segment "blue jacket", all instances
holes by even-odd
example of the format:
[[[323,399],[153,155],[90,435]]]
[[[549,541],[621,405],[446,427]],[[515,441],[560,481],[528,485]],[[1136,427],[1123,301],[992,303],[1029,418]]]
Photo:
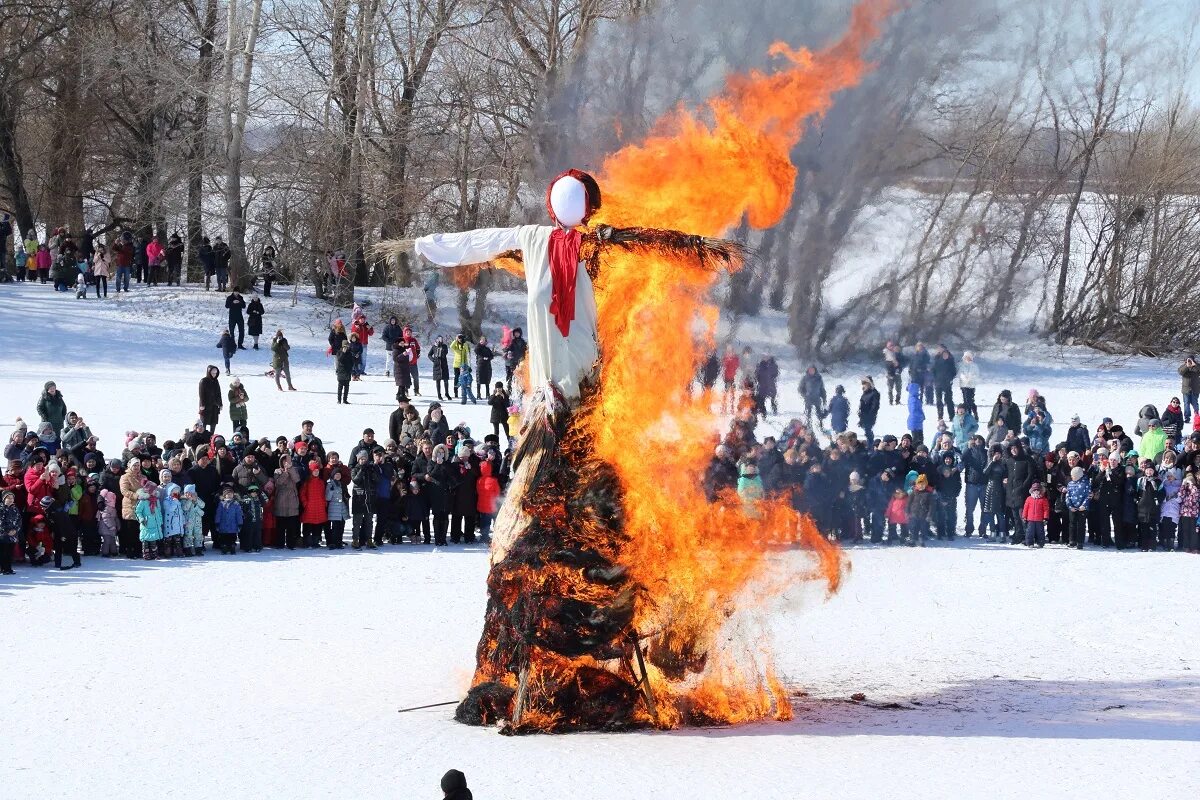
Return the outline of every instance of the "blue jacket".
[[[1068,507],[1072,509],[1082,509],[1086,511],[1090,505],[1091,484],[1086,475],[1078,480],[1073,480],[1068,483],[1066,497]]]
[[[1023,430],[1028,437],[1030,450],[1037,454],[1041,455],[1048,451],[1049,447],[1049,439],[1052,431],[1051,426],[1044,418],[1040,424],[1030,419],[1024,423]]]
[[[979,426],[978,421],[972,413],[966,412],[963,414],[954,416],[951,427],[956,446],[961,450],[968,446],[970,438],[977,433]]]
[[[242,525],[243,515],[241,504],[235,500],[228,502],[222,501],[216,506],[215,517],[215,524],[218,532],[224,534],[238,533]]]
[[[828,410],[830,415],[832,430],[836,433],[844,432],[847,428],[850,411],[850,404],[846,397],[842,395],[835,394],[833,398],[829,401]]]
[[[922,431],[925,417],[923,409],[921,394],[922,389],[920,385],[914,382],[908,385],[908,422],[907,426],[910,431]]]

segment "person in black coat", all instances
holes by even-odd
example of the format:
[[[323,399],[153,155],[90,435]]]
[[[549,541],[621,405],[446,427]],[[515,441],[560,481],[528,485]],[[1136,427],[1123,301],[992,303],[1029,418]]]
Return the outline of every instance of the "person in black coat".
[[[874,440],[873,429],[877,421],[880,405],[880,394],[873,384],[873,380],[869,375],[861,380],[862,391],[858,409],[858,426],[863,429],[868,451],[874,447]]]
[[[770,401],[772,415],[778,414],[777,397],[777,384],[779,372],[778,366],[773,356],[769,354],[764,354],[755,368],[755,398],[756,410],[765,420],[767,415],[767,401]]]
[[[989,455],[981,435],[976,434],[971,437],[968,445],[962,453],[962,476],[966,491],[965,500],[966,511],[964,534],[969,537],[975,530],[975,510],[981,503],[987,482],[984,474],[989,462]]]
[[[481,336],[478,344],[474,346],[475,366],[475,379],[477,386],[477,396],[482,397],[487,395],[492,377],[492,362],[497,355],[490,346],[486,337]]]
[[[414,473],[414,477],[420,480],[433,517],[434,541],[435,546],[445,546],[450,510],[450,491],[454,477],[452,469],[447,457],[448,451],[444,444],[440,444],[433,448],[432,461],[427,464],[426,471],[422,474]]]
[[[508,421],[509,414],[508,409],[511,403],[510,398],[503,382],[497,381],[494,385],[492,392],[487,401],[490,408],[490,422],[495,436],[499,437],[499,433],[502,428],[506,439],[502,441],[506,444],[511,437]]]
[[[460,770],[452,769],[444,774],[440,782],[440,787],[444,795],[443,800],[473,800],[473,796],[467,785],[464,774]]]
[[[428,358],[432,363],[432,373],[439,400],[450,399],[452,395],[449,383],[448,347],[445,343],[443,337],[437,336],[428,354]],[[445,393],[443,398],[443,386]]]
[[[468,450],[452,463],[451,478],[451,510],[450,537],[452,543],[458,544],[460,540],[469,544],[475,542],[475,531],[478,521],[478,497],[477,484],[481,474],[478,457]]]
[[[1012,400],[1011,392],[1005,388],[999,395],[989,418],[989,427],[994,427],[997,420],[1002,418],[1008,430],[1020,432],[1022,428],[1021,411]]]
[[[956,362],[951,353],[945,347],[941,346],[930,367],[939,421],[944,418],[944,412],[953,417],[955,406],[953,395],[953,381],[958,372]]]
[[[177,286],[181,285],[182,280],[182,266],[185,246],[178,232],[173,232],[169,238],[165,247],[165,255],[167,271],[167,286],[173,283]]]
[[[1010,529],[1013,533],[1011,542],[1025,541],[1025,524],[1022,518],[1022,511],[1032,483],[1041,481],[1036,473],[1037,467],[1032,459],[1019,442],[1013,442],[1008,447],[1007,457],[1004,461],[1006,472],[1006,481],[1005,485],[1006,501],[1011,523]]]
[[[263,296],[270,297],[271,295],[272,284],[276,273],[276,251],[273,245],[268,244],[263,250],[260,258],[261,272],[263,279]]]
[[[932,362],[931,356],[923,342],[917,342],[914,347],[914,351],[909,361],[909,371],[910,383],[914,383],[923,389],[925,405],[933,405],[933,390],[930,375],[930,369]]]
[[[237,334],[237,349],[244,349],[245,323],[243,313],[246,307],[246,301],[236,289],[226,298],[225,305],[228,311],[228,324],[231,334],[236,328]]]
[[[224,401],[219,382],[220,369],[215,365],[209,365],[206,370],[206,375],[199,381],[199,415],[206,429],[214,433],[216,428]]]
[[[259,337],[261,336],[263,328],[262,320],[265,313],[265,310],[259,297],[255,295],[246,308],[246,312],[248,319],[248,333],[253,339],[253,349],[259,350]]]
[[[335,356],[335,372],[337,383],[338,404],[349,404],[348,396],[350,384],[357,361],[355,354],[351,350],[348,342],[343,342],[340,349]]]
[[[711,504],[716,502],[723,491],[736,491],[739,474],[737,465],[732,458],[729,449],[723,445],[719,445],[716,449],[713,457],[705,471],[703,481],[703,485],[707,501]]]

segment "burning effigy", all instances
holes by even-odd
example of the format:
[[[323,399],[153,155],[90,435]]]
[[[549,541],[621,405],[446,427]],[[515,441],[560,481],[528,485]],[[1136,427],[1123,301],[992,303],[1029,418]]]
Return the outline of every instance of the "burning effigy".
[[[606,157],[597,178],[575,169],[561,174],[547,188],[546,205],[552,224],[433,235],[381,245],[384,253],[411,251],[445,268],[490,263],[524,276],[528,289],[529,378],[511,485],[495,524],[485,617],[471,689],[456,710],[456,720],[473,725],[502,724],[504,732],[558,732],[740,723],[763,718],[790,719],[791,705],[766,648],[755,642],[736,643],[728,625],[741,606],[802,580],[822,580],[835,592],[845,566],[840,551],[785,502],[761,501],[748,508],[732,496],[710,506],[700,485],[717,423],[711,398],[691,396],[682,380],[712,345],[717,312],[707,299],[722,271],[740,268],[744,254],[736,243],[716,238],[745,218],[757,229],[777,224],[789,206],[797,173],[788,156],[810,120],[830,108],[834,93],[856,84],[869,68],[864,53],[892,8],[888,0],[869,0],[857,6],[842,38],[817,52],[775,44],[770,52],[786,61],[784,69],[733,76],[702,111],[678,110],[660,120],[645,140]],[[799,546],[810,554],[811,569],[781,575],[770,555],[779,548]],[[670,451],[666,469],[650,469],[649,448]],[[696,320],[706,322],[707,335],[696,336]]]

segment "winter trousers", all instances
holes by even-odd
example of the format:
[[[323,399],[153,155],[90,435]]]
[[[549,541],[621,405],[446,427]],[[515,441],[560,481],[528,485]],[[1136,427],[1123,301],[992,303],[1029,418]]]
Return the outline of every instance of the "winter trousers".
[[[1080,549],[1084,546],[1085,531],[1087,516],[1087,511],[1069,510],[1070,544]]]
[[[435,378],[435,386],[439,399],[445,399],[447,400],[451,398],[450,386],[448,378]],[[443,390],[445,395],[443,398]]]
[[[924,541],[927,537],[929,532],[929,521],[919,518],[910,520],[909,528],[911,533],[911,538],[910,543],[924,546]]]
[[[1026,523],[1022,518],[1019,509],[1013,509],[1013,518],[1012,542],[1020,542],[1025,540],[1027,533],[1027,527]]]
[[[99,555],[101,551],[101,539],[98,524],[94,521],[88,523],[82,521],[79,525],[81,547],[84,555],[93,556]]]
[[[435,545],[444,546],[447,544],[446,534],[448,525],[449,518],[447,514],[434,512],[433,517],[434,541]]]
[[[356,548],[361,548],[369,545],[373,547],[372,537],[373,527],[373,513],[367,508],[366,503],[355,498],[354,506],[352,514],[352,545]]]
[[[326,544],[329,549],[341,549],[344,545],[344,540],[345,520],[338,520],[327,523],[325,534]]]
[[[116,529],[109,528],[102,524],[99,527],[101,539],[101,544],[100,555],[110,557],[119,554],[117,543]]]
[[[241,549],[248,552],[261,550],[263,545],[262,526],[261,520],[257,521],[251,521],[247,520],[243,524],[240,536],[241,544]]]
[[[1032,547],[1035,543],[1039,548],[1045,545],[1045,531],[1046,525],[1044,521],[1029,521],[1024,523],[1025,529],[1024,544]]]
[[[279,369],[275,370],[275,382],[278,389],[282,390],[281,382],[281,378],[286,378],[287,385],[289,389],[294,389],[290,368],[290,363],[286,361],[281,364]]]
[[[965,483],[965,535],[969,537],[975,530],[975,516],[976,508],[980,506],[985,484]]]
[[[476,514],[462,514],[455,512],[451,517],[451,521],[450,536],[453,543],[458,544],[461,540],[467,543],[474,543],[475,539],[476,518]]]
[[[419,368],[417,364],[411,364],[407,367],[409,374],[409,378],[411,382],[411,386],[414,394],[419,395]]]
[[[1197,532],[1196,518],[1192,517],[1181,517],[1179,522],[1178,531],[1178,550],[1190,552],[1200,549],[1200,541],[1198,541]]]
[[[287,516],[289,517],[276,516],[277,534],[288,549],[294,549],[299,544],[300,538],[300,524],[298,516]]]
[[[1066,543],[1068,539],[1069,524],[1067,511],[1062,511],[1052,510],[1047,522],[1047,541],[1054,543]]]
[[[107,287],[108,280],[107,276],[101,275],[96,275],[94,285],[97,299],[101,298],[101,288],[103,285],[103,297],[107,297],[108,291],[108,285]]]
[[[136,520],[121,519],[118,538],[121,553],[130,558],[138,558],[141,552],[141,546],[139,540],[140,526]]]
[[[511,436],[508,422],[506,418],[503,422],[492,422],[494,433],[499,439],[500,430],[503,429],[505,438],[500,440],[501,443],[507,443]]]
[[[1196,394],[1187,394],[1186,392],[1183,396],[1184,407],[1183,408],[1183,416],[1185,423],[1191,420],[1195,414],[1200,414],[1200,397]]]
[[[157,541],[141,542],[141,548],[142,558],[145,560],[154,560],[159,558],[159,547]]]
[[[955,413],[955,405],[953,397],[952,385],[939,385],[934,388],[938,418],[941,419],[945,416],[953,417]]]
[[[491,530],[495,514],[480,513],[478,518],[480,534],[481,538],[485,541],[490,541]]]
[[[961,387],[962,401],[965,409],[978,419],[978,410],[975,404],[975,387]]]
[[[901,392],[901,374],[897,371],[895,374],[889,373],[887,376],[887,387],[889,404],[900,404],[902,395]]]
[[[78,551],[78,536],[73,532],[65,534],[60,534],[56,532],[54,536],[54,563],[55,567],[61,567],[64,554],[70,555],[72,562],[72,566],[77,567],[81,565],[81,561]]]
[[[186,548],[198,551],[204,547],[204,542],[203,527],[191,528],[190,530],[185,528],[185,532],[182,545]]]
[[[7,574],[12,571],[14,543],[6,537],[0,537],[0,574]]]
[[[349,386],[350,382],[347,380],[343,380],[339,379],[337,383],[337,403],[348,403]]]
[[[1175,520],[1165,517],[1160,520],[1159,527],[1159,534],[1158,549],[1165,552],[1169,552],[1175,550],[1175,542],[1177,526]]]
[[[122,291],[129,292],[131,272],[130,267],[118,267],[116,271],[115,291],[119,293]]]
[[[321,534],[324,528],[324,524],[312,523],[302,523],[302,547],[307,548],[315,548],[319,547]]]
[[[987,537],[989,528],[992,532],[993,537],[997,536],[1002,539],[1007,537],[1008,527],[1007,517],[1004,511],[984,511],[981,515],[981,522],[979,530],[981,538]]]
[[[222,554],[232,554],[236,553],[237,542],[236,544],[237,533],[214,533],[214,546],[218,548]]]
[[[908,528],[907,524],[887,523],[888,539],[888,544],[894,544],[898,542],[902,542],[908,537]]]
[[[1140,549],[1144,551],[1155,549],[1157,543],[1158,533],[1158,527],[1157,520],[1145,518],[1139,518],[1138,528]]]

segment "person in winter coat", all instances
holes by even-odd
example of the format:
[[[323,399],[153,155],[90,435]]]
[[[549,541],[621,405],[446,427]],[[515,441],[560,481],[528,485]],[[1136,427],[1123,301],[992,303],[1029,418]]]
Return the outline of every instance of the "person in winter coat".
[[[1195,553],[1200,552],[1200,537],[1197,530],[1197,517],[1200,517],[1200,490],[1194,473],[1188,472],[1184,476],[1178,495],[1179,503],[1178,550],[1182,552]]]
[[[1166,435],[1163,429],[1161,421],[1157,418],[1150,418],[1147,423],[1147,428],[1142,437],[1138,449],[1138,454],[1142,458],[1153,462],[1163,451],[1166,445]],[[1141,423],[1139,420],[1139,428]]]
[[[982,436],[976,434],[970,438],[968,445],[962,450],[962,474],[965,490],[965,535],[970,537],[976,529],[975,520],[976,507],[980,507],[987,484],[985,474],[989,461],[989,455]],[[981,536],[982,534],[982,514],[981,516]]]
[[[470,363],[466,363],[460,368],[455,370],[457,383],[457,388],[461,394],[461,404],[465,405],[469,399],[472,404],[477,404],[477,399],[473,393],[474,379]]]
[[[342,345],[349,341],[349,336],[342,321],[338,319],[333,322],[328,338],[329,347],[328,354],[335,357],[342,351]]]
[[[960,450],[965,449],[970,441],[975,435],[979,428],[978,421],[964,403],[957,406],[956,413],[951,422],[951,428],[955,444]]]
[[[1184,405],[1183,411],[1185,418],[1190,419],[1196,414],[1200,414],[1200,364],[1198,364],[1194,355],[1189,355],[1178,369],[1181,380],[1181,394],[1183,395]]]
[[[1050,446],[1049,439],[1052,432],[1051,426],[1040,409],[1036,409],[1031,417],[1024,423],[1023,431],[1029,440],[1029,449],[1035,456],[1041,456],[1049,450]]]
[[[226,299],[225,304],[228,314],[228,331],[237,331],[236,349],[244,349],[245,325],[244,313],[247,303],[236,287]]]
[[[299,489],[299,499],[301,507],[300,521],[302,528],[302,548],[319,548],[321,535],[325,531],[328,521],[326,494],[326,482],[321,476],[321,465],[316,461],[309,462],[308,474]]]
[[[989,460],[983,474],[985,482],[982,497],[981,507],[982,515],[980,527],[980,538],[1003,542],[1008,538],[1007,500],[1007,468],[1004,459],[1001,445],[994,445],[989,452]],[[991,528],[990,538],[988,532]]]
[[[768,353],[764,353],[755,368],[754,376],[755,392],[755,404],[757,413],[766,420],[768,400],[770,404],[770,413],[774,415],[778,414],[777,387],[779,372],[779,368],[773,356]]]
[[[1164,469],[1161,474],[1163,496],[1158,535],[1158,549],[1164,552],[1169,552],[1175,549],[1176,534],[1181,518],[1181,501],[1180,497],[1181,483],[1181,473],[1176,469]]]
[[[21,533],[24,525],[24,521],[22,513],[16,502],[16,492],[9,490],[5,490],[0,497],[0,575],[10,575],[14,574],[12,567],[15,549],[19,547],[22,539]]]
[[[961,468],[954,452],[946,450],[940,458],[933,486],[935,493],[934,520],[937,540],[955,540],[957,501],[962,489]]]
[[[221,553],[227,555],[236,555],[237,539],[243,524],[243,509],[232,487],[226,487],[222,492],[220,501],[216,506],[214,522],[215,528],[214,547],[219,548]]]
[[[459,396],[460,381],[459,380],[462,369],[470,364],[471,345],[466,339],[465,334],[459,332],[449,346],[449,352],[451,359],[451,366],[453,370],[453,384],[454,398]]]
[[[492,380],[492,362],[497,355],[490,345],[486,336],[481,336],[473,351],[475,359],[475,388],[478,397],[482,398],[487,396]]]
[[[402,331],[400,341],[406,345],[409,351],[409,376],[414,396],[420,396],[419,385],[419,359],[421,351],[420,341],[413,335],[411,327],[405,326]]]
[[[212,250],[218,291],[223,292],[227,290],[229,268],[232,258],[232,251],[228,244],[224,241],[222,236],[218,235],[213,239]]]
[[[139,539],[142,545],[142,559],[147,560],[156,560],[159,556],[159,543],[163,539],[162,520],[157,493],[150,491],[146,488],[140,488],[136,494],[135,499],[134,513],[139,525]]]
[[[978,419],[979,415],[975,400],[975,392],[980,380],[979,369],[972,351],[964,351],[961,363],[957,367],[957,375],[962,395],[962,402],[969,412]]]
[[[845,395],[845,388],[841,385],[836,385],[834,396],[829,402],[828,409],[832,431],[836,434],[844,433],[848,427],[848,421],[850,413],[850,405]]]
[[[358,372],[360,376],[366,374],[366,370],[367,364],[366,359],[368,351],[370,337],[375,333],[374,327],[366,320],[365,316],[359,316],[353,320],[351,327],[351,337],[357,339],[361,346],[361,352],[359,353]]]
[[[1027,548],[1035,545],[1041,549],[1045,544],[1045,526],[1050,514],[1050,504],[1044,495],[1041,482],[1035,482],[1031,484],[1029,494],[1021,508],[1020,517],[1025,528],[1023,543]]]
[[[344,533],[346,521],[349,517],[347,502],[348,497],[345,473],[341,470],[327,468],[328,477],[325,482],[325,492],[326,514],[328,518],[328,525],[326,529],[326,545],[328,549],[342,549],[344,545]]]
[[[199,415],[205,427],[209,432],[214,433],[219,420],[219,416],[224,403],[219,381],[220,369],[214,365],[208,365],[205,377],[200,380],[199,387]]]
[[[204,555],[204,520],[205,502],[198,496],[195,484],[189,484],[184,486],[181,508],[183,516],[183,552],[185,556]]]
[[[858,425],[864,432],[867,450],[874,448],[874,434],[873,430],[877,421],[881,401],[880,394],[874,384],[871,376],[865,376],[861,382],[862,391],[858,407]]]
[[[253,340],[253,349],[259,350],[259,338],[262,334],[263,330],[263,326],[262,321],[265,314],[265,310],[260,298],[255,293],[246,308],[246,312],[248,320],[247,331]]]
[[[1178,397],[1172,397],[1160,418],[1162,428],[1166,437],[1173,438],[1176,442],[1180,441],[1185,421],[1182,408]]]
[[[492,523],[499,508],[500,502],[500,485],[496,476],[500,465],[496,450],[489,449],[485,458],[479,465],[479,476],[476,487],[477,507],[480,533],[480,537],[483,542],[490,542]]]
[[[349,388],[356,366],[356,359],[349,342],[345,341],[341,345],[341,349],[338,353],[335,360],[335,373],[337,381],[337,404],[349,404]]]
[[[953,382],[958,370],[952,354],[942,345],[933,360],[930,369],[939,421],[943,419],[953,411],[955,404],[953,398]]]
[[[290,367],[290,345],[287,340],[282,329],[278,329],[271,342],[272,362],[272,368],[274,372],[275,382],[278,390],[282,391],[281,378],[286,378],[288,391],[297,391],[292,383]]]
[[[506,372],[506,388],[510,395],[512,394],[512,380],[513,376],[527,354],[528,345],[523,336],[522,328],[516,327],[512,329],[511,338],[501,351]]]
[[[391,364],[394,359],[394,349],[396,344],[402,337],[402,329],[396,316],[391,315],[382,330],[380,336],[384,344],[386,353],[385,370],[385,376],[392,376]],[[398,386],[402,385],[400,381],[401,376],[396,375],[396,382]]]
[[[55,432],[60,431],[64,426],[67,414],[67,406],[54,381],[47,381],[37,404],[37,410],[41,421],[50,423]]]
[[[352,455],[354,462],[351,468],[352,478],[352,547],[360,551],[364,546],[371,549],[376,548],[372,538],[376,498],[378,494],[378,485],[381,478],[378,466],[373,462],[367,449],[361,449]]]
[[[1068,451],[1080,453],[1084,453],[1091,449],[1091,439],[1087,427],[1081,424],[1079,415],[1076,414],[1071,417],[1071,421],[1067,433],[1066,440],[1066,444]]]
[[[924,547],[926,539],[929,533],[929,527],[933,512],[935,500],[934,493],[926,476],[922,474],[916,477],[908,501],[907,514],[910,533],[909,545]]]
[[[221,350],[225,366],[225,372],[226,376],[231,375],[231,358],[237,353],[238,347],[236,341],[230,333],[228,327],[223,330],[216,347]]]
[[[910,382],[907,388],[908,398],[908,416],[907,423],[910,434],[914,443],[920,445],[923,441],[923,427],[925,416],[922,405],[922,386],[915,382]]]
[[[92,269],[97,300],[101,298],[101,288],[103,285],[103,297],[107,299],[108,285],[108,278],[112,275],[113,269],[111,259],[104,245],[100,243],[97,247],[92,263]]]
[[[110,471],[101,476],[100,481],[101,487],[98,492],[97,511],[97,527],[100,538],[100,555],[107,558],[114,557],[119,554],[117,539],[120,521],[118,516],[119,506],[118,492],[119,486],[114,491],[110,464]],[[120,469],[120,462],[116,460],[117,469]]]
[[[183,555],[184,517],[181,500],[181,488],[176,484],[172,482],[166,484],[162,487],[161,508],[164,555],[175,557]]]
[[[493,432],[498,438],[502,428],[505,437],[501,442],[506,445],[511,436],[508,420],[508,409],[511,403],[510,398],[502,382],[497,381],[487,401],[490,408],[489,420],[493,427]]]
[[[998,420],[1003,419],[1006,429],[1012,431],[1020,431],[1022,422],[1020,410],[1012,400],[1011,392],[1005,388],[999,395],[989,418],[989,428],[994,428]]]
[[[422,479],[422,489],[427,499],[433,519],[434,537],[434,546],[443,546],[447,545],[446,534],[449,523],[452,478],[452,467],[449,461],[447,447],[443,444],[439,444],[432,449],[432,460],[423,476],[413,475]]]
[[[1134,435],[1143,436],[1150,428],[1150,423],[1155,420],[1159,420],[1159,413],[1156,407],[1150,403],[1141,408],[1139,412],[1139,418],[1135,426]]]
[[[811,426],[814,410],[819,420],[823,419],[826,413],[824,406],[827,397],[823,379],[815,365],[810,365],[807,369],[799,384],[799,392],[804,402],[806,419]]]
[[[1136,490],[1136,501],[1139,545],[1142,553],[1155,549],[1157,543],[1159,523],[1161,517],[1162,503],[1164,495],[1161,482],[1151,464],[1147,464],[1142,471],[1142,475],[1137,479]]]
[[[1005,481],[1006,502],[1015,526],[1013,541],[1023,541],[1026,533],[1020,513],[1032,484],[1037,481],[1037,465],[1024,450],[1019,442],[1014,441],[1008,447],[1007,457],[1004,462],[1006,472]]]
[[[235,431],[240,432],[245,439],[249,440],[248,423],[248,393],[239,378],[235,377],[231,381],[227,396],[229,402],[231,423]]]
[[[438,336],[430,350],[428,356],[433,365],[432,371],[436,389],[439,400],[450,399],[451,393],[449,382],[449,349],[442,336]]]
[[[300,539],[300,509],[299,486],[301,475],[298,471],[298,465],[294,465],[291,457],[285,455],[280,458],[279,467],[274,471],[272,479],[274,486],[273,499],[277,530],[288,549],[295,549]]]

